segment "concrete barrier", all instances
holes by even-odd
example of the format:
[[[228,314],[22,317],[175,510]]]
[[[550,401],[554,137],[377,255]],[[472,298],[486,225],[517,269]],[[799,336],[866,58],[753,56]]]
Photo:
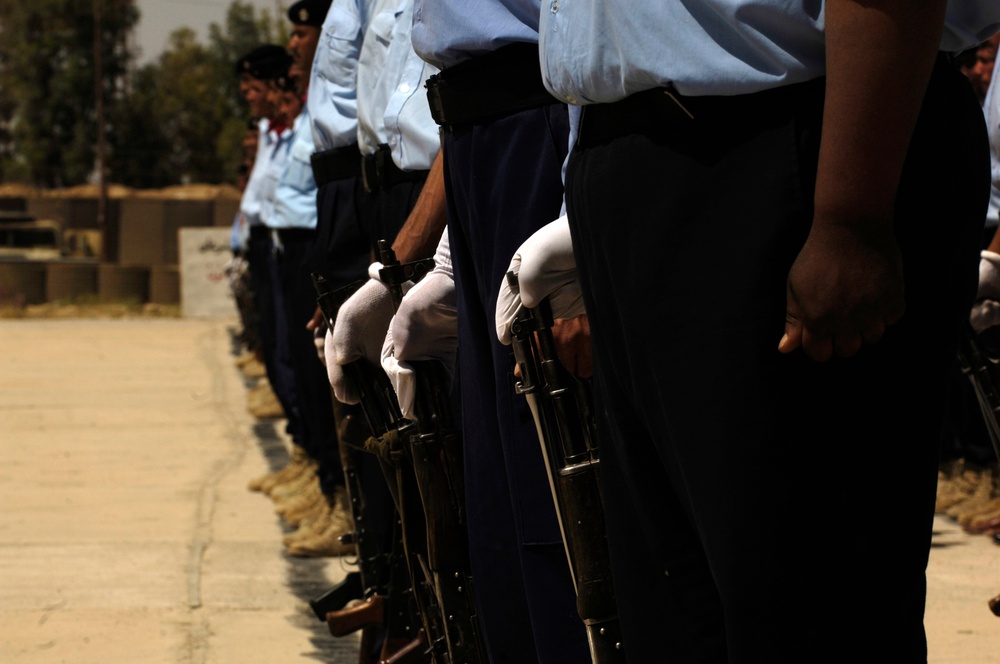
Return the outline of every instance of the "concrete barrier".
[[[184,317],[217,317],[234,315],[236,310],[226,274],[226,268],[231,261],[230,236],[229,228],[181,228],[179,234],[181,281],[181,312]]]
[[[150,270],[149,266],[132,266],[103,263],[99,265],[98,276],[98,294],[100,299],[108,301],[134,301],[140,303],[149,302]]]
[[[27,305],[44,303],[46,299],[46,263],[42,261],[2,261],[0,265],[0,304]]]
[[[178,304],[180,300],[180,271],[178,265],[153,265],[150,272],[150,289],[149,302],[157,304]]]
[[[98,263],[94,261],[59,261],[46,264],[46,276],[45,297],[47,302],[72,301],[88,296],[96,296],[98,292]]]

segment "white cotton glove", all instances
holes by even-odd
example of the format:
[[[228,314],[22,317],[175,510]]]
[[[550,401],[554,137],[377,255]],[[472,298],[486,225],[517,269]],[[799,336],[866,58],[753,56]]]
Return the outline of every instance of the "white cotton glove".
[[[497,301],[495,319],[498,338],[504,344],[511,344],[511,326],[522,307],[536,307],[544,298],[549,297],[554,318],[573,318],[585,312],[573,250],[567,216],[563,216],[539,229],[522,244],[514,255],[508,269],[518,275],[519,294],[513,293],[505,278],[502,282]]]
[[[325,343],[325,339],[327,335],[327,328],[325,324],[319,326],[313,330],[313,340],[315,349],[319,360],[323,366],[326,366]]]
[[[451,374],[454,370],[458,346],[456,294],[447,235],[445,230],[434,257],[436,267],[407,293],[391,322],[382,347],[381,362],[395,390],[402,415],[413,420],[416,382],[410,360],[437,360],[442,362]]]
[[[970,324],[975,332],[979,333],[990,327],[1000,324],[1000,254],[984,250],[981,254],[978,291],[976,301],[970,312]]]
[[[381,264],[375,262],[369,270],[369,275],[376,274],[341,305],[332,333],[326,336],[324,352],[327,362],[327,373],[336,398],[343,403],[354,404],[359,403],[359,397],[346,380],[342,366],[361,358],[365,358],[377,365],[380,359],[381,348],[394,309],[390,291],[377,277]]]

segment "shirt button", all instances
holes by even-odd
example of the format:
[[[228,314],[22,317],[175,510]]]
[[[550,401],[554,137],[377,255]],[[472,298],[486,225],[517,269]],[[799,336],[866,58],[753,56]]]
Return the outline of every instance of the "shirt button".
[[[409,84],[405,83],[404,83],[399,86],[399,90],[403,93],[405,93],[409,92],[411,88]]]
[[[554,14],[558,12],[559,8],[559,0],[553,0],[552,5],[551,3],[550,11]]]

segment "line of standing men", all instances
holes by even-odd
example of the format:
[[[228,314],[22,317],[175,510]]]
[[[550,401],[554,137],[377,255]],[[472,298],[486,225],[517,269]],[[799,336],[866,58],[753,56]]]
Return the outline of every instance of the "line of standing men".
[[[387,367],[404,409],[412,394],[405,363],[430,358],[452,362],[461,396],[470,553],[486,647],[492,662],[569,662],[589,660],[530,415],[513,393],[513,364],[497,299],[513,255],[524,264],[567,261],[529,239],[566,211],[572,268],[589,316],[559,331],[568,364],[586,368],[590,325],[609,541],[626,654],[630,661],[924,661],[923,596],[940,428],[958,332],[972,304],[988,181],[981,113],[965,82],[941,53],[960,51],[1000,30],[1000,7],[986,0],[910,3],[827,0],[796,8],[771,0],[697,0],[688,3],[500,0],[335,0],[295,3],[289,13],[327,6],[306,95],[313,138],[312,173],[319,191],[315,231],[276,234],[338,286],[365,276],[377,239],[392,239],[400,260],[442,256],[433,289],[414,287],[394,317],[385,315],[386,289],[374,279],[345,304],[323,347],[336,396],[353,400],[339,367],[363,355]],[[419,104],[425,79],[442,146],[431,163],[414,158],[394,121],[395,102]],[[294,381],[303,447],[319,462],[338,448],[305,401],[318,381]],[[290,345],[312,314],[305,293],[288,291],[301,268],[282,272]],[[859,526],[851,514],[874,504],[895,518]],[[554,294],[568,282],[542,278],[525,286],[532,297]],[[369,199],[376,188],[415,185],[398,198]],[[434,77],[406,78],[408,65],[429,73],[411,53],[440,70]],[[361,54],[378,43],[385,50],[366,75]],[[337,491],[334,471],[322,492]]]

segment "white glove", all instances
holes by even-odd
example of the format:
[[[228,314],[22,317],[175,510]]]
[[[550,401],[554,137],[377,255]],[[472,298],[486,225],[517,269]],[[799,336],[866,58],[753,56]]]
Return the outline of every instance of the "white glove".
[[[315,349],[319,360],[323,366],[326,366],[325,351],[325,340],[327,333],[327,327],[325,324],[319,326],[313,330],[313,340]]]
[[[359,397],[347,383],[342,366],[361,358],[365,358],[377,365],[380,359],[381,347],[394,309],[390,290],[376,277],[381,264],[375,262],[369,270],[369,274],[375,274],[376,278],[371,278],[340,307],[332,334],[327,333],[324,352],[327,362],[327,373],[336,398],[343,403],[354,404],[359,403]]]
[[[435,268],[407,293],[391,322],[383,346],[381,356],[382,367],[388,375],[396,393],[402,415],[413,420],[416,383],[410,360],[440,360],[452,375],[454,370],[458,345],[456,296],[447,231],[444,232],[435,254]]]
[[[502,282],[497,301],[495,319],[498,338],[503,344],[511,344],[510,327],[522,307],[535,307],[548,296],[554,318],[573,318],[585,312],[567,217],[563,216],[539,229],[522,244],[512,258],[508,271],[513,271],[518,277],[520,294],[513,293],[505,278]]]
[[[979,283],[976,301],[970,312],[970,324],[975,332],[979,333],[990,327],[1000,324],[1000,254],[985,250],[981,254],[981,259],[979,273]]]

